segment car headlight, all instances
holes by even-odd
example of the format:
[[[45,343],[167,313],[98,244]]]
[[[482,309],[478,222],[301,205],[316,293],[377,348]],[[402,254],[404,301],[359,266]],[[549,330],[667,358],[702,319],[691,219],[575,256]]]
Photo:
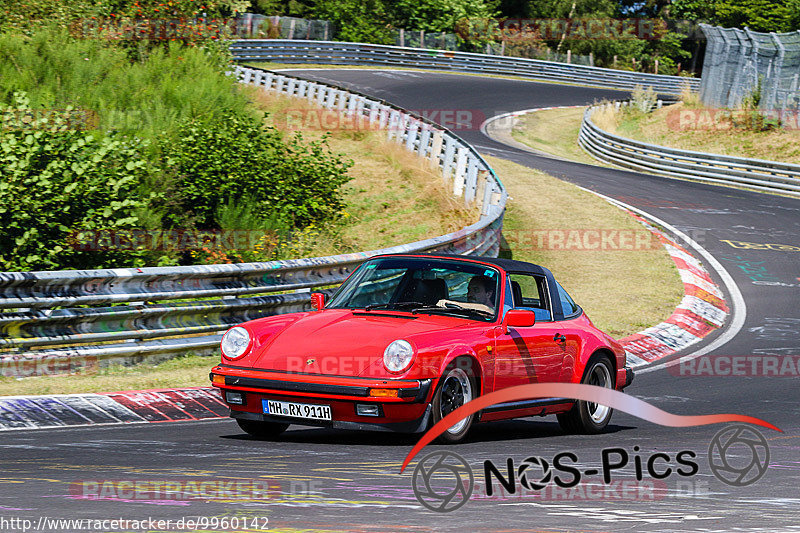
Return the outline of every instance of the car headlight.
[[[249,332],[243,327],[237,326],[227,331],[224,335],[221,342],[221,349],[224,356],[229,359],[236,359],[242,357],[247,351],[250,345],[251,338]]]
[[[387,346],[384,352],[384,364],[387,369],[392,372],[399,372],[408,368],[412,361],[414,356],[414,349],[408,341],[402,340],[396,340]]]

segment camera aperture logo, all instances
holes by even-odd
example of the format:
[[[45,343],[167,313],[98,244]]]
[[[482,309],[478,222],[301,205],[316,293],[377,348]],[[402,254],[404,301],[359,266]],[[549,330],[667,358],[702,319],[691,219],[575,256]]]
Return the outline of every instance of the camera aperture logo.
[[[471,468],[464,458],[452,452],[444,451],[438,451],[427,455],[418,463],[413,473],[412,482],[415,495],[418,501],[429,510],[440,512],[448,512],[459,508],[468,502],[472,494],[474,486],[474,476]]]
[[[769,464],[770,455],[767,441],[761,433],[750,426],[742,425],[733,425],[722,430],[714,436],[709,447],[708,454],[709,465],[713,473],[720,481],[733,486],[746,486],[756,482],[765,474]]]
[[[695,476],[700,470],[697,454],[689,449],[672,454],[657,452],[648,454],[640,451],[639,446],[634,446],[632,452],[620,447],[602,449],[600,468],[582,468],[577,453],[561,452],[549,459],[533,455],[517,463],[510,456],[501,467],[490,460],[483,461],[483,482],[476,485],[474,473],[468,462],[460,455],[447,451],[437,451],[427,455],[418,463],[413,473],[412,483],[415,496],[424,507],[435,512],[451,512],[461,507],[469,501],[478,486],[483,485],[486,497],[491,497],[499,490],[502,494],[511,495],[525,492],[530,496],[548,499],[558,499],[584,496],[618,498],[621,486],[624,494],[636,494],[631,498],[654,500],[660,491],[662,497],[669,490],[663,480],[675,476],[686,478]],[[751,485],[763,477],[769,465],[769,449],[767,441],[759,431],[748,425],[730,425],[715,434],[708,449],[708,464],[715,477],[726,484],[739,487]],[[620,472],[633,469],[634,479],[615,479]],[[582,482],[586,487],[579,491]]]
[[[740,486],[750,485],[762,477],[769,464],[767,441],[753,426],[759,426],[782,432],[777,426],[755,417],[737,414],[675,415],[620,391],[585,384],[536,383],[511,387],[483,395],[454,410],[427,430],[405,458],[400,470],[401,474],[413,459],[425,446],[461,420],[491,405],[527,399],[565,397],[601,404],[662,426],[683,428],[722,423],[740,423],[718,432],[712,440],[708,458],[713,473],[725,483]],[[602,468],[579,469],[579,458],[573,452],[562,452],[549,461],[540,457],[527,457],[516,470],[513,458],[507,458],[507,475],[489,460],[483,464],[487,496],[493,477],[508,493],[515,494],[518,483],[535,493],[543,488],[568,488],[579,485],[582,479],[602,475],[602,488],[612,484],[612,472],[630,465],[631,454],[623,448],[607,448],[602,452]],[[452,452],[439,451],[426,456],[417,464],[412,481],[416,498],[428,509],[443,512],[455,510],[467,503],[474,490],[474,476],[468,462]],[[696,452],[689,450],[678,451],[674,457],[662,452],[639,454],[639,446],[633,446],[633,457],[636,482],[648,481],[651,486],[673,475],[691,477],[699,471]],[[449,484],[436,483],[437,473],[449,478]],[[749,450],[749,464],[743,464],[741,450]],[[536,478],[537,469],[542,475]]]

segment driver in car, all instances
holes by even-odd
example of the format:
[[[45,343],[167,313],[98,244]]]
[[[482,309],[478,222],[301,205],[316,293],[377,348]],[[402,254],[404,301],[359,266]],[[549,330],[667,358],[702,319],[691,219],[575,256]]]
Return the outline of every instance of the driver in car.
[[[464,308],[473,309],[487,313],[494,314],[494,306],[496,283],[492,278],[484,275],[476,275],[469,280],[467,294],[467,302],[461,302],[445,299],[437,301],[437,306],[445,307],[447,303],[452,303]]]

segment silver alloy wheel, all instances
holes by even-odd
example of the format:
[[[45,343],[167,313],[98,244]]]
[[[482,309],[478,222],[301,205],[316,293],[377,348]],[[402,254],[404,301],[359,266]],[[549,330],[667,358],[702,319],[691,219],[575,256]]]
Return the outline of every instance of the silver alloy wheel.
[[[612,379],[608,367],[604,364],[598,363],[593,366],[589,377],[588,384],[610,389],[612,386]],[[610,408],[607,406],[589,402],[587,406],[589,415],[593,422],[599,424],[603,422],[610,412]]]
[[[440,417],[443,418],[456,409],[467,403],[473,399],[472,383],[469,377],[463,369],[459,368],[453,368],[447,374],[443,380],[442,386],[440,392],[441,397],[440,406]],[[468,422],[468,417],[461,420],[447,430],[448,433],[457,434],[465,427]]]

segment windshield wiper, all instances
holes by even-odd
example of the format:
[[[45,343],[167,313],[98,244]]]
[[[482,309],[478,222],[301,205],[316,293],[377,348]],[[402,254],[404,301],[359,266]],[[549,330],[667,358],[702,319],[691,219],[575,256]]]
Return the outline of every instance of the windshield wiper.
[[[406,302],[395,302],[380,304],[375,304],[369,305],[364,308],[365,311],[369,311],[379,309],[406,309],[422,308],[426,307],[426,304],[419,302],[412,302],[408,301]]]
[[[437,314],[435,313],[450,314],[475,315],[482,317],[493,318],[495,313],[488,312],[481,310],[462,307],[451,304],[447,304],[447,307],[431,306],[419,307],[412,310],[412,313],[426,313]]]

